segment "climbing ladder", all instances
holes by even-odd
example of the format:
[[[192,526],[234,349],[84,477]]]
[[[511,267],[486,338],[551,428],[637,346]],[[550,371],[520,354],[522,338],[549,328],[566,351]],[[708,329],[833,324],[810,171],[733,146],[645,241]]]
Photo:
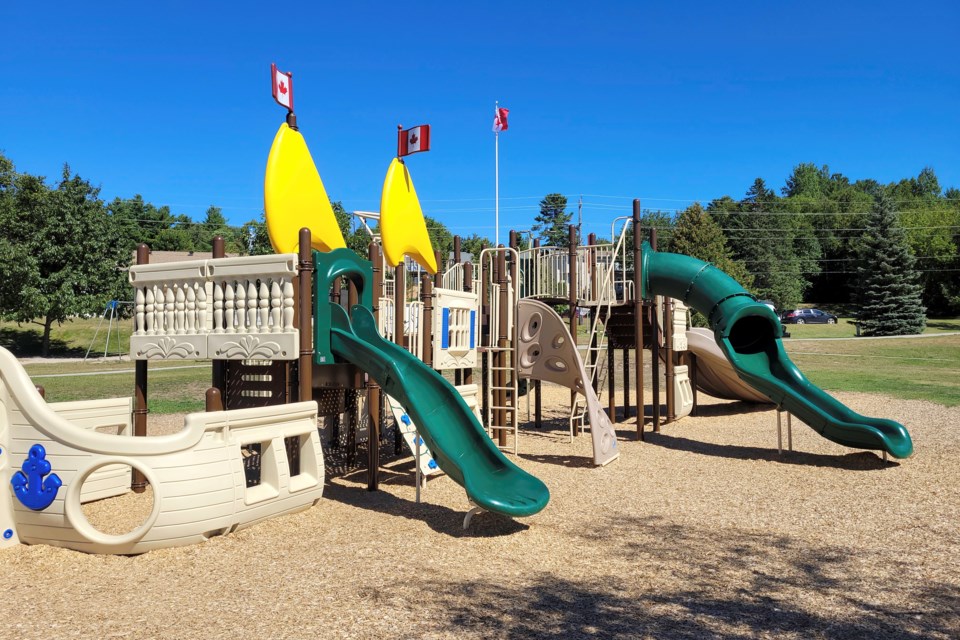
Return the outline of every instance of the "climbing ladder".
[[[487,293],[487,300],[483,300],[489,310],[489,329],[483,337],[481,343],[486,373],[486,404],[487,408],[485,428],[501,449],[507,436],[513,435],[513,453],[517,455],[519,432],[516,333],[513,321],[516,311],[518,289],[512,285],[516,279],[510,274],[518,272],[514,266],[519,264],[518,252],[510,248],[484,249],[480,257],[481,268],[486,269],[489,274],[497,274],[496,278],[491,277]],[[506,323],[502,323],[501,312],[505,300]],[[498,273],[497,264],[504,266],[505,273]]]
[[[627,303],[632,288],[625,277],[627,234],[630,223],[630,218],[619,218],[612,223],[611,236],[618,238],[615,243],[579,247],[577,252],[584,252],[590,264],[594,264],[593,281],[589,283],[589,299],[579,301],[584,305],[596,308],[597,312],[593,314],[588,340],[585,345],[577,347],[589,379],[584,385],[592,385],[599,394],[602,390],[608,373],[606,353],[608,342],[607,324],[614,313],[614,308]],[[571,439],[575,429],[578,434],[589,421],[586,404],[578,394],[572,404],[569,418]],[[615,226],[620,220],[624,221],[619,234],[615,234]]]

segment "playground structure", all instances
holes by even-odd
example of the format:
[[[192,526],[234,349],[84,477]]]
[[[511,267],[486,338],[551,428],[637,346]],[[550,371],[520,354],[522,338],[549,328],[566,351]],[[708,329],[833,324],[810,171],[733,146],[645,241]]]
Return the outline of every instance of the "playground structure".
[[[471,507],[463,526],[481,510],[519,518],[537,514],[549,502],[548,488],[502,454],[520,449],[520,380],[529,380],[537,401],[535,422],[539,425],[541,380],[571,388],[570,436],[589,428],[595,465],[603,466],[617,459],[615,354],[622,350],[623,421],[637,414],[637,436],[643,438],[645,422],[644,350],[651,351],[653,430],[695,411],[697,388],[720,397],[769,402],[790,411],[824,436],[843,445],[909,457],[913,447],[902,424],[857,415],[809,383],[785,355],[780,340],[781,325],[771,311],[718,269],[690,257],[657,252],[655,233],[644,243],[637,200],[631,217],[614,220],[610,243],[579,245],[572,226],[569,247],[519,247],[515,231],[508,246],[483,249],[474,261],[462,260],[459,238],[447,265],[431,247],[408,168],[395,159],[388,168],[379,215],[381,237],[372,237],[367,261],[346,248],[303,138],[288,118],[277,133],[267,165],[264,197],[275,255],[224,259],[222,241],[215,242],[212,259],[151,266],[143,245],[129,277],[134,290],[134,331],[129,348],[136,365],[135,399],[47,405],[11,354],[0,350],[0,473],[9,469],[13,491],[0,493],[0,547],[18,542],[51,544],[96,553],[139,553],[161,547],[193,543],[314,504],[323,496],[324,448],[341,448],[351,463],[364,436],[367,442],[368,489],[377,490],[381,436],[391,421],[416,457],[417,474],[445,473],[464,488]],[[187,415],[184,429],[173,436],[146,437],[148,361],[210,359],[214,366],[205,413]],[[81,503],[149,487],[154,503],[144,523],[123,535],[108,535],[94,529],[82,514]],[[713,344],[705,343],[704,331],[688,330],[685,308],[688,304],[709,318]],[[581,353],[575,340],[579,308],[588,309],[590,328]],[[660,366],[664,369],[666,416],[661,415]],[[550,305],[567,305],[568,325]],[[629,371],[636,370],[632,405]],[[607,412],[599,401],[606,382]],[[301,225],[303,210],[316,213]]]

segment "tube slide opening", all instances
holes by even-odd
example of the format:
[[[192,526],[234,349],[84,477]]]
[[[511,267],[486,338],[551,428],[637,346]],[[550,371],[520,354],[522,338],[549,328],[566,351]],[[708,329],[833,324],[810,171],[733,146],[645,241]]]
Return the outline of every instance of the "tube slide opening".
[[[747,316],[737,321],[730,330],[729,341],[732,348],[739,354],[749,355],[763,352],[777,337],[775,329],[768,318],[761,316]]]

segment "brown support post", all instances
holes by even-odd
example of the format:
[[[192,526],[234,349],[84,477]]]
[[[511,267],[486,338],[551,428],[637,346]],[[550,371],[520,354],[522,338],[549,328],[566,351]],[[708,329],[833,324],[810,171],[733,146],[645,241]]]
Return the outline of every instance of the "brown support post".
[[[221,403],[226,396],[226,376],[228,363],[224,360],[218,359],[212,359],[212,379],[211,383],[213,387],[219,390]],[[218,235],[213,238],[212,245],[212,257],[215,259],[225,257],[225,242],[222,236]]]
[[[498,442],[501,447],[505,447],[507,443],[506,424],[506,386],[507,380],[506,369],[506,354],[505,350],[509,345],[507,333],[508,311],[509,299],[507,290],[506,259],[506,253],[502,244],[498,247],[502,250],[497,255],[496,275],[499,288],[498,321],[498,336],[495,363],[496,368],[494,377],[496,389],[495,404],[499,407],[496,411],[496,425],[502,427],[498,431]]]
[[[654,296],[651,312],[652,353],[651,357],[653,409],[653,431],[659,433],[661,424],[660,401],[660,326],[657,300],[658,296]],[[650,242],[652,250],[657,251],[657,231],[654,227],[650,229]]]
[[[696,416],[698,415],[698,404],[697,381],[698,373],[697,366],[698,358],[693,354],[688,351],[689,374],[691,386],[693,406],[692,408],[691,415]]]
[[[137,360],[135,364],[135,401],[133,415],[134,437],[143,437],[147,436],[148,390],[148,369],[146,360]],[[131,489],[136,493],[143,493],[146,489],[147,483],[145,475],[133,466],[131,480]],[[149,249],[145,243],[137,245],[137,264],[149,264]]]
[[[36,385],[35,387],[41,398],[46,399],[46,395],[45,388],[41,385]]]
[[[541,380],[535,380],[533,386],[536,393],[535,400],[535,424],[536,428],[542,428],[542,409]],[[541,240],[537,238],[533,240],[533,248],[536,249],[541,247]],[[534,280],[533,283],[533,287],[536,288],[537,284]],[[537,260],[535,256],[533,260]]]
[[[589,254],[586,267],[589,271],[589,298],[594,303],[598,302],[599,288],[596,270],[596,250],[594,246],[596,242],[596,235],[592,233],[588,235]],[[598,358],[599,335],[591,335],[589,349],[589,363],[595,372],[599,365]],[[597,326],[600,309],[598,304],[590,308],[590,328]],[[595,393],[599,395],[599,376],[595,376],[592,382]],[[611,420],[615,420],[615,416],[611,415]]]
[[[369,423],[368,456],[368,476],[367,491],[378,491],[379,453],[381,389],[369,375],[367,383]],[[368,247],[368,256],[373,265],[373,313],[375,318],[379,319],[379,304],[382,293],[383,275],[383,260],[377,243],[371,242]]]
[[[468,262],[463,265],[464,277],[464,291],[468,293],[472,291],[473,281],[473,266],[472,262]],[[462,384],[473,384],[473,367],[468,367],[463,369],[462,374]],[[481,308],[477,310],[478,316],[476,320],[478,329],[481,325],[482,319],[482,299],[481,302]],[[479,345],[479,341],[475,343]]]
[[[299,383],[298,390],[298,400],[303,401],[313,400],[312,389],[313,356],[312,297],[314,264],[312,259],[311,232],[309,228],[302,228],[299,233],[298,315],[299,339],[298,376]]]
[[[480,315],[479,321],[481,326],[480,337],[480,345],[482,349],[491,346],[493,342],[490,330],[492,321],[489,301],[490,289],[490,268],[487,262],[482,258],[486,245],[484,244],[481,251],[481,259],[480,266],[481,270]],[[488,381],[487,371],[489,354],[482,350],[480,354],[481,360],[481,412],[485,429],[489,422],[490,410],[488,400]]]
[[[577,308],[577,288],[578,284],[577,279],[577,231],[576,226],[572,224],[568,226],[568,259],[569,281],[568,303],[569,309],[569,324],[571,336],[575,347],[578,345]],[[570,402],[572,407],[576,399],[576,392],[571,389],[570,396]],[[575,435],[579,430],[574,430]]]
[[[615,386],[615,378],[613,374],[615,370],[615,349],[609,346],[607,350],[608,364],[608,417],[612,423],[616,423],[616,409]]]
[[[461,259],[461,247],[462,249],[461,238],[459,235],[455,235],[453,241],[453,264],[460,264],[462,260]]]
[[[429,275],[425,273],[421,277],[421,301],[423,304],[423,320],[422,324],[423,344],[423,355],[422,360],[427,366],[432,367],[433,363],[432,318],[433,320],[433,284]]]
[[[674,307],[672,298],[664,297],[663,299],[665,322],[664,331],[665,373],[666,398],[667,410],[666,423],[672,423],[676,418],[674,403],[674,393],[675,369],[673,343],[673,321],[674,315],[673,311]]]
[[[535,428],[542,428],[542,397],[541,380],[538,379],[533,381],[533,389],[535,392]]]
[[[623,415],[624,421],[628,420],[631,414],[631,405],[630,401],[631,397],[630,390],[630,361],[629,348],[622,348],[622,369],[623,379],[624,401],[624,408]]]
[[[395,268],[394,317],[394,340],[396,344],[403,348],[404,346],[404,316],[406,300],[405,295],[406,282],[404,265],[402,261]]]
[[[205,412],[212,412],[223,411],[224,409],[222,398],[220,390],[215,387],[209,387],[205,394]]]
[[[442,258],[441,254],[439,250],[435,250],[435,261],[438,266],[438,269],[434,277],[433,283],[434,287],[442,287],[443,279],[443,275],[444,269],[441,267],[442,263]]]
[[[644,440],[645,403],[643,383],[644,379],[643,333],[642,266],[642,242],[640,225],[641,207],[639,199],[633,199],[632,222],[634,238],[633,254],[634,266],[634,325],[636,375],[635,376],[636,387],[637,425],[637,435],[640,440]]]
[[[519,349],[519,329],[514,325],[512,333],[511,346],[512,350],[510,358],[511,371],[510,376],[517,386],[517,393],[519,393],[518,367]],[[510,273],[515,295],[519,296],[519,260],[514,260],[511,253]],[[511,415],[511,425],[514,429],[514,437],[519,438],[518,424],[513,421],[519,421],[519,396],[513,396],[510,403],[514,410]],[[514,309],[513,317],[515,324],[517,315]],[[512,304],[513,297],[508,298],[508,304]]]

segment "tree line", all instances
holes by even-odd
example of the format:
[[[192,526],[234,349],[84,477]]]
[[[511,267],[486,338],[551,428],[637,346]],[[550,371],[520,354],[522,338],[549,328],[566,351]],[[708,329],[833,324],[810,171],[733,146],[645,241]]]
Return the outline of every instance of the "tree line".
[[[960,189],[943,189],[933,169],[925,168],[916,176],[886,184],[870,179],[853,181],[825,166],[798,164],[777,193],[758,177],[739,200],[727,195],[702,204],[697,202],[679,212],[643,211],[643,227],[658,229],[659,249],[687,254],[716,264],[759,297],[773,301],[778,309],[792,309],[802,302],[866,304],[867,289],[877,288],[876,275],[917,285],[920,305],[931,315],[944,316],[960,314]],[[565,197],[554,192],[542,200],[534,229],[545,245],[567,246],[567,227],[572,217]]]
[[[934,315],[960,314],[960,189],[942,189],[933,170],[925,167],[919,176],[884,185],[874,180],[849,181],[845,176],[811,164],[797,164],[778,194],[758,178],[740,199],[725,196],[675,212],[644,210],[643,226],[658,228],[661,250],[673,250],[713,262],[758,295],[785,310],[805,300],[846,303],[863,295],[867,276],[878,270],[892,269],[915,279],[925,308]],[[101,314],[110,300],[126,300],[130,295],[126,272],[138,244],[145,243],[153,250],[210,252],[215,235],[224,237],[228,255],[272,253],[263,215],[238,227],[229,225],[219,206],[210,206],[201,222],[145,201],[140,195],[103,202],[99,189],[64,165],[58,180],[50,184],[45,177],[17,171],[12,161],[0,152],[0,296],[0,318],[22,322],[36,322],[43,327],[43,352],[47,353],[51,326],[77,314]],[[545,245],[564,246],[569,241],[567,227],[572,216],[565,197],[554,192],[543,199],[533,228]],[[330,202],[348,246],[366,257],[370,236],[338,202]],[[434,248],[446,257],[453,249],[453,234],[439,220],[425,218]],[[462,250],[477,257],[488,239],[474,233],[462,239]],[[867,260],[881,250],[911,264],[869,266]],[[896,237],[877,245],[876,230],[881,227]],[[886,227],[874,219],[878,206],[888,213]]]

